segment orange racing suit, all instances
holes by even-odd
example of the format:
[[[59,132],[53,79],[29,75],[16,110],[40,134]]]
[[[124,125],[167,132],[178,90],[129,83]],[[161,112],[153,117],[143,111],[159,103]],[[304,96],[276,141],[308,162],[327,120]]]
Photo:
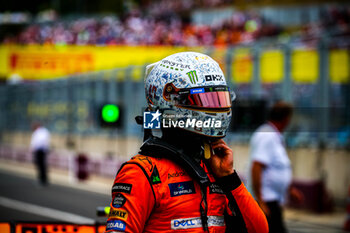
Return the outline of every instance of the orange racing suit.
[[[216,179],[208,170],[202,161],[201,166],[207,174],[211,183],[206,192],[206,212],[208,231],[203,230],[200,210],[199,206],[203,200],[203,193],[198,182],[194,180],[179,166],[170,160],[163,158],[155,158],[147,156],[139,155],[122,165],[115,179],[112,191],[112,201],[110,205],[111,208],[107,224],[106,232],[195,232],[225,232],[227,225],[231,224],[225,220],[224,214],[235,215],[239,215],[244,229],[238,229],[233,232],[246,232],[251,233],[256,232],[263,233],[268,232],[268,227],[265,215],[256,202],[241,182],[236,172],[229,176]],[[236,202],[237,208],[232,213],[228,203],[227,193],[232,194]]]

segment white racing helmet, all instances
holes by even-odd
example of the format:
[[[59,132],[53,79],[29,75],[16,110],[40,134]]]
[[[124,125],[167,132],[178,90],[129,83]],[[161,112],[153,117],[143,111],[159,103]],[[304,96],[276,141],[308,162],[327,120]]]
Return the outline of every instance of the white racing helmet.
[[[231,104],[235,97],[234,93],[228,87],[223,73],[217,62],[207,55],[195,52],[181,52],[169,56],[156,63],[146,66],[145,85],[146,98],[150,111],[155,111],[159,110],[162,114],[160,119],[166,124],[162,127],[178,127],[202,135],[212,137],[225,137],[231,118]]]

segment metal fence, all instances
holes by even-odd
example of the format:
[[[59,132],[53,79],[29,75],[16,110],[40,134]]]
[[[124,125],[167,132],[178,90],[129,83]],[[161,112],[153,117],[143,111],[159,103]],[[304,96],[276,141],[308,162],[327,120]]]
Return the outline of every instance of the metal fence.
[[[207,49],[206,52],[219,62],[225,72],[227,81],[238,97],[238,102],[244,100],[263,100],[266,107],[277,100],[285,100],[293,103],[296,109],[294,119],[289,134],[290,144],[295,146],[328,140],[331,144],[342,147],[349,145],[350,131],[350,93],[349,74],[350,60],[349,46],[323,40],[317,42],[298,44],[257,43],[253,46],[239,46],[221,49]],[[134,117],[142,113],[143,108],[146,107],[143,79],[144,66],[132,66],[125,68],[74,75],[53,80],[36,82],[24,82],[17,84],[0,86],[0,132],[17,131],[29,131],[31,122],[36,121],[42,122],[54,133],[66,135],[79,134],[83,135],[98,134],[108,134],[115,136],[141,135],[141,127],[135,123]],[[103,103],[115,103],[120,105],[123,118],[123,125],[117,129],[104,129],[99,126],[97,110]],[[247,141],[251,132],[230,131],[229,137],[238,140]]]

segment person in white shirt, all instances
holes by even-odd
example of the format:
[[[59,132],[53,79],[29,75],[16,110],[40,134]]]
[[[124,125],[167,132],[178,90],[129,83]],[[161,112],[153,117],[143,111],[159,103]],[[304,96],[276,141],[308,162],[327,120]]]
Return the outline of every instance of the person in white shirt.
[[[32,127],[34,131],[31,138],[30,147],[32,153],[34,158],[34,161],[36,165],[38,174],[38,178],[41,185],[47,185],[48,183],[47,172],[47,168],[46,157],[49,151],[50,147],[50,133],[46,128],[42,126],[38,123],[33,123]]]
[[[252,136],[250,144],[251,166],[251,171],[250,184],[252,187],[255,198],[267,217],[269,225],[270,233],[282,233],[287,232],[283,222],[283,211],[282,207],[285,202],[286,194],[290,194],[293,199],[300,202],[303,198],[302,194],[296,189],[290,187],[292,176],[291,164],[285,148],[284,138],[281,134],[288,125],[292,115],[293,109],[290,104],[283,102],[277,102],[271,109],[269,115],[268,122],[262,125],[256,130]]]

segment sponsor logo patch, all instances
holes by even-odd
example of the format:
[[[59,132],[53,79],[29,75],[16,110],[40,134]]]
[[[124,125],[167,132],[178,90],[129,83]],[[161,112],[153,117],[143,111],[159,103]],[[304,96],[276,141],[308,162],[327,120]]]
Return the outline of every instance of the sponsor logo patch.
[[[195,58],[196,60],[201,62],[206,61],[207,61],[209,57],[205,55],[203,56],[196,56]]]
[[[128,216],[128,212],[126,210],[118,209],[113,209],[113,207],[110,211],[109,216],[111,218],[116,218],[124,220],[127,220]]]
[[[118,208],[122,207],[125,203],[126,202],[126,198],[120,193],[118,193],[114,198],[112,204],[113,207]]]
[[[191,181],[189,181],[187,182],[172,183],[168,184],[168,185],[170,189],[170,193],[171,197],[180,196],[182,195],[191,194],[195,193],[194,183]]]
[[[172,61],[166,60],[162,60],[161,66],[167,68],[178,70],[181,69],[179,70],[183,71],[183,69],[190,69],[190,65],[179,63],[174,62]]]
[[[202,222],[200,218],[199,217],[197,218],[191,218],[177,219],[171,220],[171,229],[173,230],[188,229],[197,228],[201,228],[202,226]],[[224,217],[225,216],[208,216],[208,227],[215,226],[225,226]]]
[[[192,89],[190,90],[190,94],[193,94],[204,93],[204,88],[195,88],[197,89]]]
[[[130,194],[131,193],[132,185],[133,184],[121,183],[117,183],[115,184],[114,184],[112,188],[112,192],[119,192],[126,193]]]
[[[185,74],[189,75],[188,76],[192,84],[196,84],[197,81],[198,83],[198,77],[196,73],[196,70],[193,70]]]
[[[205,80],[208,81],[224,81],[224,77],[221,75],[205,75]]]
[[[209,190],[210,194],[215,194],[213,193],[220,194],[224,194],[224,193],[220,186],[219,185],[215,183],[211,183],[209,187]]]
[[[107,221],[106,230],[107,231],[115,230],[118,231],[122,231],[124,232],[126,227],[126,223],[124,221],[118,220],[109,220],[111,221]]]
[[[179,177],[187,175],[187,173],[183,171],[177,171],[173,173],[168,173],[168,179],[172,178]]]

